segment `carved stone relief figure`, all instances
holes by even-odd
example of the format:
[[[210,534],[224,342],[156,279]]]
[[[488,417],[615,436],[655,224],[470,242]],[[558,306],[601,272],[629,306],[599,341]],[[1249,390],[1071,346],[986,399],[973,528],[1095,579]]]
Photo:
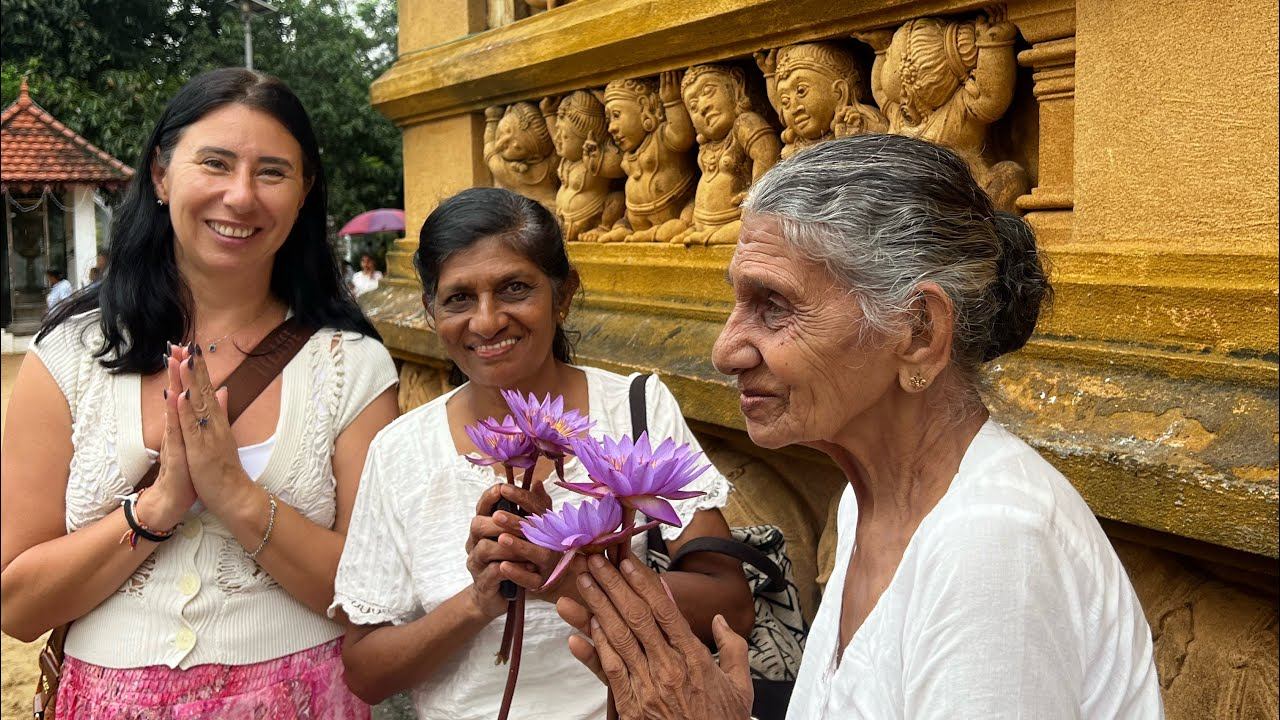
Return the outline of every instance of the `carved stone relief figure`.
[[[559,160],[547,125],[537,106],[529,102],[518,102],[506,107],[492,106],[485,110],[484,158],[497,186],[511,190],[531,198],[554,210],[558,178],[556,172]]]
[[[786,158],[802,148],[835,137],[852,135],[864,132],[883,132],[887,126],[886,118],[874,107],[859,101],[860,76],[853,55],[832,43],[816,42],[792,45],[755,54],[755,59],[764,76],[769,99],[784,125],[781,156]]]
[[[994,9],[972,21],[951,21],[934,17],[911,20],[893,32],[882,30],[854,35],[877,51],[872,73],[872,93],[889,121],[889,132],[920,138],[954,149],[967,159],[976,177],[999,207],[1012,212],[1015,199],[1029,189],[1026,170],[1010,160],[991,165],[983,155],[987,126],[1002,117],[1013,99],[1016,68],[1013,44],[1018,29],[1004,18],[1003,10]]]
[[[691,151],[696,137],[692,123],[680,97],[679,76],[678,72],[663,72],[658,82],[646,79],[627,79],[610,82],[605,88],[604,97],[608,131],[622,152],[622,168],[627,176],[625,187],[626,217],[609,232],[586,238],[607,242],[667,242],[688,228],[692,217],[692,203],[696,182],[696,165]]]
[[[545,98],[539,104],[560,159],[558,172],[560,183],[555,202],[555,212],[567,242],[594,239],[608,230],[624,216],[624,193],[614,180],[624,177],[621,152],[608,134],[604,106],[600,98],[591,91],[578,90],[561,99]]]
[[[696,192],[692,227],[674,238],[673,243],[688,245],[699,244],[735,244],[741,225],[741,204],[750,185],[778,161],[781,146],[773,128],[764,117],[753,111],[744,73],[740,68],[722,65],[698,65],[687,70],[681,85],[683,99],[691,118],[699,145],[698,162],[701,173]]]

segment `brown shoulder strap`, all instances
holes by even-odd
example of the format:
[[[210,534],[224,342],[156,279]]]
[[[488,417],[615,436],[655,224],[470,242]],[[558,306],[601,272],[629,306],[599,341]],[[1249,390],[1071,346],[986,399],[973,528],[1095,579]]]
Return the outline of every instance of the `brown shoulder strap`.
[[[295,316],[285,320],[251,350],[248,357],[229,375],[224,383],[228,390],[228,415],[230,423],[234,423],[238,418],[280,373],[302,348],[317,329],[305,325]]]
[[[228,420],[233,424],[239,417],[279,374],[296,355],[315,332],[315,328],[306,325],[295,315],[287,319],[280,324],[251,350],[248,355],[226,379],[223,385],[228,389]],[[153,484],[159,473],[159,463],[154,463],[134,487],[135,491],[139,491]]]

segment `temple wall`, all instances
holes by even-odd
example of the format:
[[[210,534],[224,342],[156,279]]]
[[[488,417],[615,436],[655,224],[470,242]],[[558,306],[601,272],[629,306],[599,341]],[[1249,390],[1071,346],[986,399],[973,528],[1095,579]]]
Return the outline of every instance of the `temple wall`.
[[[389,256],[390,284],[361,299],[402,366],[401,405],[410,409],[446,391],[444,351],[425,325],[411,262],[418,227],[439,200],[465,187],[499,183],[535,196],[549,187],[535,157],[508,164],[494,146],[545,97],[603,88],[609,83],[712,62],[736,68],[754,110],[786,142],[785,121],[769,102],[756,51],[826,40],[853,63],[854,126],[871,127],[893,113],[872,94],[874,32],[929,17],[960,23],[953,65],[1010,52],[1005,71],[990,63],[969,67],[969,82],[1009,93],[1009,105],[984,129],[975,167],[989,173],[988,188],[1029,220],[1051,262],[1058,301],[1026,348],[991,367],[987,397],[994,416],[1032,444],[1076,484],[1116,544],[1149,616],[1169,718],[1277,718],[1277,379],[1277,7],[1269,3],[1170,0],[1159,5],[1088,0],[1022,0],[1008,3],[1007,19],[1016,30],[1011,50],[965,46],[963,25],[986,17],[976,3],[936,1],[722,0],[583,0],[535,13],[516,0],[401,0],[400,61],[372,87],[373,103],[403,128],[408,234]],[[627,226],[610,241],[569,243],[586,288],[568,323],[581,333],[580,361],[619,371],[657,371],[674,391],[713,460],[739,488],[726,511],[735,525],[769,521],[783,527],[810,615],[832,564],[834,504],[844,480],[824,458],[802,450],[760,451],[746,439],[732,386],[709,365],[709,351],[731,302],[722,276],[734,246],[705,233],[687,244]],[[964,144],[963,133],[943,134],[942,142]]]

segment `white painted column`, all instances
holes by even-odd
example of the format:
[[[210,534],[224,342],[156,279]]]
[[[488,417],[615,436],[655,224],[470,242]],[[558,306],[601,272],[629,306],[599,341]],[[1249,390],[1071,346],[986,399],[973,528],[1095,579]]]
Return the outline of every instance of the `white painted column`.
[[[69,279],[74,287],[82,287],[89,268],[96,262],[97,246],[94,197],[96,187],[88,185],[76,185],[73,190],[73,218],[74,266],[67,269]]]

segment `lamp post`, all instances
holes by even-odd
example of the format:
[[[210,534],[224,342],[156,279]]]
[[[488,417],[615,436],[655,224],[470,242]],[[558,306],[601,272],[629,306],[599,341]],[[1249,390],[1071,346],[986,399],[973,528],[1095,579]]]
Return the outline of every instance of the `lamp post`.
[[[262,16],[271,13],[277,12],[277,8],[264,0],[227,0],[227,3],[240,8],[244,31],[245,68],[253,70],[253,53],[251,27],[252,19],[255,15]]]

